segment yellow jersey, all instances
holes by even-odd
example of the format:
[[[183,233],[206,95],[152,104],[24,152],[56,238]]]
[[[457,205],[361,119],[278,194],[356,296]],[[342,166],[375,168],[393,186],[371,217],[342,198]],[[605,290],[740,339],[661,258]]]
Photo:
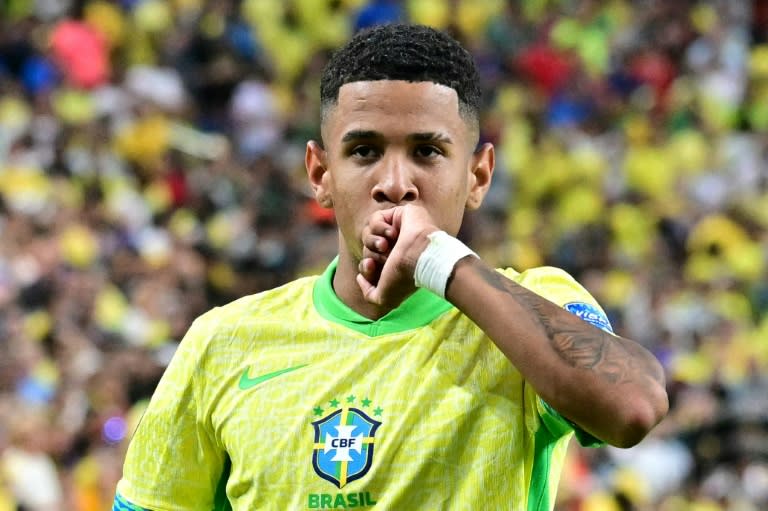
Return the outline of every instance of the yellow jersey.
[[[335,260],[321,276],[307,277],[209,311],[193,323],[164,374],[131,441],[113,510],[285,510],[371,508],[399,510],[432,510],[503,509],[537,511],[552,510],[567,443],[574,433],[583,445],[599,445],[599,441],[576,428],[545,403],[497,347],[474,323],[448,302],[420,288],[397,308],[378,320],[369,320],[347,307],[332,291]],[[608,319],[588,292],[563,270],[545,267],[518,273],[511,269],[499,270],[508,277],[597,326],[610,331]]]

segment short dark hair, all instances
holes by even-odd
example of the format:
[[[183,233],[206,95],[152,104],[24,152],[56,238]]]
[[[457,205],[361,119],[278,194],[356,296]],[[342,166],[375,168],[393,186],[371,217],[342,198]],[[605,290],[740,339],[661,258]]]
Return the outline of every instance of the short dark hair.
[[[427,26],[403,23],[396,23],[376,26],[359,32],[333,54],[325,68],[321,78],[320,91],[321,106],[323,117],[327,108],[337,103],[339,90],[344,84],[361,81],[400,80],[415,82],[431,82],[449,87],[455,90],[458,96],[460,113],[475,123],[479,120],[481,93],[477,67],[470,53],[457,41],[446,33]]]

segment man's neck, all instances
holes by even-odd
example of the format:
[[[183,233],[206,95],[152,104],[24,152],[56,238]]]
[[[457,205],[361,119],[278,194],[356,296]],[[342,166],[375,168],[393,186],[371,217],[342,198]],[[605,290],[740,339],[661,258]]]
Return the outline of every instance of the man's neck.
[[[340,300],[350,308],[359,314],[369,319],[376,320],[386,315],[393,308],[388,308],[373,304],[365,300],[361,290],[356,281],[356,277],[358,273],[357,262],[348,254],[340,253],[339,259],[332,283],[334,292]]]

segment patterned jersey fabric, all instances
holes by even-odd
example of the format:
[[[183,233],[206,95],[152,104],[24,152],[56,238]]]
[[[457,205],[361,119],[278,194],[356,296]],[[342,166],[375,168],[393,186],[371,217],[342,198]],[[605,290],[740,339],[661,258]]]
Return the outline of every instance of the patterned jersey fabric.
[[[113,510],[258,510],[375,508],[405,510],[428,509],[458,510],[473,509],[551,510],[566,449],[575,427],[542,401],[495,345],[476,325],[449,303],[426,290],[418,290],[398,308],[376,321],[364,318],[343,304],[332,290],[335,260],[322,276],[305,278],[212,310],[197,319],[181,343],[131,441]],[[518,273],[508,268],[501,273],[599,327],[611,330],[605,315],[587,291],[562,270],[546,267]],[[599,443],[586,433],[575,430],[581,444]]]

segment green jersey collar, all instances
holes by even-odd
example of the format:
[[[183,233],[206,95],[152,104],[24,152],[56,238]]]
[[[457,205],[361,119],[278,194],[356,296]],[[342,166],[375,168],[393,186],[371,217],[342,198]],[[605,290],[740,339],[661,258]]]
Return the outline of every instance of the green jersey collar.
[[[450,303],[431,292],[425,289],[418,289],[398,307],[377,320],[373,320],[365,317],[350,308],[337,297],[332,284],[338,261],[338,256],[330,264],[325,271],[316,281],[313,291],[313,300],[315,308],[322,317],[330,321],[344,326],[371,337],[407,331],[426,325],[453,307]]]

